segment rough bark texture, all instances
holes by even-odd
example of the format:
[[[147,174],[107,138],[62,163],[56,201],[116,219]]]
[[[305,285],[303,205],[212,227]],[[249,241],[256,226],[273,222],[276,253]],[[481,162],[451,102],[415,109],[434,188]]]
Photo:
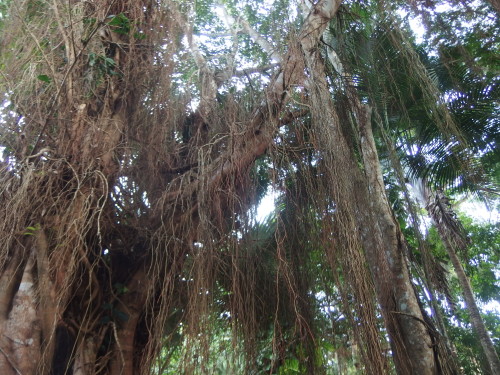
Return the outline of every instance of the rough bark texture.
[[[333,158],[344,167],[335,178],[342,179],[349,175],[349,179],[340,183],[339,189],[345,191],[335,200],[341,202],[346,200],[354,203],[357,210],[356,218],[362,241],[377,293],[377,297],[390,339],[397,372],[401,374],[425,374],[432,375],[439,372],[432,346],[433,341],[419,305],[418,300],[413,288],[405,258],[405,250],[404,239],[387,200],[378,157],[371,129],[369,108],[357,108],[355,111],[361,137],[361,146],[365,172],[364,177],[359,171],[353,153],[349,148],[340,128],[338,119],[333,110],[327,114],[331,119],[329,129],[333,137],[333,143],[327,146]],[[320,77],[324,77],[323,65],[318,56],[311,55],[308,65],[313,72],[314,88],[318,91],[319,102],[323,102],[324,108],[328,108],[329,97],[325,82],[322,82]],[[339,203],[339,212],[343,210],[343,204]],[[354,207],[346,207],[345,211],[352,211]]]
[[[2,330],[2,352],[8,361],[6,368],[6,373],[13,370],[17,373],[26,374],[35,374],[41,356],[40,349],[41,330],[40,321],[37,315],[37,311],[34,278],[33,274],[35,265],[34,253],[32,250],[24,268],[23,274],[16,294],[12,301],[12,305]]]
[[[135,6],[126,2],[110,2],[106,4],[94,4],[90,2],[72,2],[68,10],[68,3],[54,0],[51,4],[40,4],[40,10],[52,15],[60,34],[64,64],[58,72],[53,68],[52,79],[59,85],[47,108],[37,102],[40,113],[45,110],[46,117],[30,152],[24,156],[27,161],[20,173],[21,181],[2,199],[8,205],[16,205],[15,198],[21,196],[26,183],[41,189],[22,199],[30,209],[30,215],[25,218],[4,262],[0,282],[0,297],[2,301],[0,313],[0,374],[93,374],[108,367],[111,374],[133,374],[134,332],[145,301],[143,295],[147,289],[144,272],[129,279],[127,274],[121,279],[131,292],[119,301],[112,297],[107,303],[129,320],[123,325],[102,322],[107,311],[102,311],[104,283],[111,283],[112,277],[103,277],[114,265],[102,263],[97,245],[104,237],[101,218],[109,193],[108,188],[115,183],[121,157],[120,142],[125,132],[126,120],[137,107],[137,89],[124,79],[140,79],[139,75],[126,76],[146,56],[137,52],[131,60],[128,55],[134,46],[128,35],[117,33],[103,22],[90,31],[81,28],[81,18],[73,24],[69,20],[73,11],[81,17],[104,20],[121,13],[131,16]],[[91,96],[85,92],[90,58],[104,55],[121,74],[97,77],[89,85],[96,88]],[[41,163],[37,158],[48,149],[51,155]],[[42,204],[34,203],[37,195],[48,197]],[[109,358],[99,352],[106,344]],[[100,39],[95,34],[99,25],[103,33]],[[141,278],[146,289],[137,291]],[[146,1],[140,11],[147,15]],[[21,12],[23,3],[13,10]],[[34,115],[25,111],[26,116]]]
[[[406,250],[403,236],[392,213],[386,195],[375,144],[371,128],[371,111],[369,107],[365,107],[359,113],[358,123],[360,130],[362,151],[366,176],[369,182],[369,199],[373,215],[375,215],[379,230],[366,232],[365,250],[370,259],[369,263],[376,285],[379,299],[395,356],[395,363],[399,374],[437,374],[437,368],[432,347],[433,342],[428,328],[425,322],[412,285],[405,257]]]
[[[333,67],[345,80],[345,88],[358,129],[366,183],[362,181],[363,177],[353,178],[358,181],[356,188],[358,196],[358,208],[362,219],[359,224],[361,228],[362,239],[376,288],[386,327],[388,331],[398,373],[432,374],[438,372],[439,366],[436,361],[430,329],[425,321],[412,284],[407,263],[405,241],[387,198],[378,155],[372,129],[372,111],[370,106],[361,104],[357,93],[352,84],[352,77],[344,68],[335,51],[330,50],[327,56]]]

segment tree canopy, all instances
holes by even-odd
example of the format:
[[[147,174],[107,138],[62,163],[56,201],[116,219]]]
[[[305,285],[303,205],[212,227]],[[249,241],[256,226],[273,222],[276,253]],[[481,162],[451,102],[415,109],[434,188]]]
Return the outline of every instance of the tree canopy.
[[[477,224],[455,210],[452,198],[472,197],[498,207],[499,182],[500,7],[497,1],[268,0],[264,1],[106,0],[0,1],[0,96],[0,151],[0,373],[5,374],[299,374],[422,374],[499,373],[500,320],[497,312],[480,311],[481,305],[498,301],[499,222]],[[258,204],[268,195],[274,196],[274,211],[265,219],[257,219]]]

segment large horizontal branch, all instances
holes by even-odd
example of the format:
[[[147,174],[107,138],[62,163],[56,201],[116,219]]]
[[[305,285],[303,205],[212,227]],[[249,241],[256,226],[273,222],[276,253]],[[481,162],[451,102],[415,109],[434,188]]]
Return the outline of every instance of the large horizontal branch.
[[[211,172],[207,189],[215,189],[226,178],[243,170],[247,170],[259,156],[263,155],[272,144],[274,135],[280,125],[279,117],[288,99],[288,91],[292,85],[304,84],[305,77],[302,53],[311,53],[318,44],[320,37],[335,14],[340,4],[340,0],[322,0],[312,7],[299,34],[300,37],[298,41],[300,48],[290,48],[288,53],[283,60],[282,67],[271,84],[267,87],[267,102],[255,110],[253,117],[239,141],[240,147],[236,149],[219,156],[205,169]],[[168,204],[192,196],[201,185],[199,179],[176,191],[171,191],[164,196],[164,203]],[[203,188],[207,188],[206,183]]]

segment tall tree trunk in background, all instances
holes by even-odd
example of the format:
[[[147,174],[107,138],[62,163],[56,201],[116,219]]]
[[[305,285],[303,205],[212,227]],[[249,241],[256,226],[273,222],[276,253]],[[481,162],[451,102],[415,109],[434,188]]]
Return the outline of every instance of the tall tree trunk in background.
[[[418,299],[412,284],[406,257],[407,251],[403,235],[395,218],[385,192],[385,187],[371,124],[372,111],[370,107],[361,103],[352,81],[352,76],[343,66],[335,51],[330,49],[327,57],[337,72],[344,80],[344,87],[356,125],[357,123],[364,169],[364,177],[367,182],[367,190],[358,187],[359,195],[365,197],[359,200],[359,211],[363,212],[360,226],[365,250],[377,291],[386,327],[389,333],[394,359],[398,373],[454,373],[454,369],[449,368],[440,362],[440,358],[446,358],[447,353],[437,353],[438,349],[432,349],[435,338],[430,335],[430,322],[425,322]]]
[[[463,295],[467,310],[470,316],[472,327],[476,334],[485,355],[490,370],[492,375],[496,375],[500,374],[500,360],[497,354],[489,334],[486,328],[475,299],[471,285],[455,249],[462,251],[466,251],[468,242],[462,226],[452,208],[447,197],[441,191],[433,192],[427,187],[423,186],[423,194],[426,204],[426,208],[436,227],[456,273]]]
[[[363,161],[369,188],[367,201],[372,211],[369,213],[373,216],[377,226],[364,228],[365,248],[377,290],[387,330],[391,338],[391,345],[394,352],[396,368],[399,374],[436,374],[440,372],[433,348],[434,340],[431,336],[429,326],[425,321],[416,295],[411,280],[406,258],[407,249],[399,225],[394,217],[386,195],[379,159],[371,127],[371,109],[367,106],[361,106],[358,101],[356,112],[360,135]]]
[[[436,293],[439,291],[447,296],[451,295],[446,277],[446,271],[433,256],[423,234],[420,230],[421,226],[420,216],[417,212],[417,208],[416,203],[410,193],[407,183],[401,160],[397,157],[395,143],[387,134],[384,127],[388,128],[389,124],[387,113],[385,108],[383,121],[377,113],[378,118],[377,122],[385,144],[390,154],[391,164],[404,195],[404,199],[410,216],[410,222],[418,242],[418,249],[422,257],[421,261],[423,270],[423,274],[422,281],[428,295],[428,300],[431,310],[431,315],[434,319],[439,330],[440,336],[437,343],[439,347],[437,350],[443,358],[443,362],[449,372],[455,374],[462,374],[463,372],[459,366],[456,348],[453,342],[451,341],[444,322],[443,313],[443,308],[439,305]]]
[[[433,341],[418,302],[418,298],[414,292],[404,254],[404,239],[387,200],[379,162],[371,130],[371,111],[367,108],[353,108],[357,112],[362,142],[362,147],[365,176],[359,169],[353,152],[349,148],[343,133],[327,87],[324,69],[324,63],[319,55],[309,50],[304,50],[307,66],[312,73],[311,83],[312,89],[313,122],[324,123],[318,130],[326,140],[321,140],[322,146],[335,162],[334,177],[342,182],[336,184],[335,199],[338,203],[339,221],[349,217],[349,211],[356,210],[356,219],[367,260],[374,282],[378,300],[390,340],[396,369],[399,374],[432,375],[439,373],[433,349]],[[349,206],[344,201],[350,201]]]

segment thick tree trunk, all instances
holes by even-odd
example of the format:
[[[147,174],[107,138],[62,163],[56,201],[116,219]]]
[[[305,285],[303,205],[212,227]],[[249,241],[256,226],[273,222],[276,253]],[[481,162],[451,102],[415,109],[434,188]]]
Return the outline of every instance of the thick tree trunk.
[[[55,0],[39,6],[55,19],[47,28],[56,27],[60,35],[52,51],[57,49],[54,64],[61,62],[58,71],[51,65],[56,92],[47,108],[43,103],[33,111],[39,111],[45,125],[33,131],[39,134],[32,154],[39,152],[42,144],[50,150],[50,156],[42,160],[30,153],[19,161],[19,178],[13,176],[11,196],[5,199],[2,194],[2,203],[24,206],[23,222],[12,226],[1,225],[12,232],[2,232],[2,237],[13,239],[9,247],[2,244],[2,259],[0,279],[0,374],[12,375],[52,374],[93,374],[98,370],[113,374],[134,374],[134,359],[141,348],[137,348],[134,335],[144,307],[148,283],[144,272],[127,275],[120,274],[121,269],[103,257],[103,238],[113,241],[113,218],[103,227],[110,191],[116,178],[122,151],[119,147],[129,118],[138,107],[138,80],[142,69],[133,69],[142,63],[144,48],[134,50],[134,42],[128,33],[119,33],[106,23],[115,15],[146,17],[147,0],[142,5],[129,2],[67,2]],[[90,65],[91,55],[101,59],[95,64],[114,63],[104,72]],[[113,283],[117,278],[129,289],[118,296]],[[85,21],[94,22],[102,33],[100,38],[94,29],[89,36]],[[125,269],[125,274],[141,268],[141,261]],[[101,74],[88,84],[91,74]],[[21,12],[23,6],[16,4],[15,10]],[[14,15],[24,20],[25,14]],[[43,39],[49,46],[54,41]],[[130,60],[129,51],[135,51]]]
[[[146,274],[142,271],[137,272],[126,286],[127,290],[116,305],[115,310],[121,314],[117,322],[106,326],[93,325],[89,327],[85,315],[72,324],[83,324],[79,327],[72,328],[60,318],[64,312],[57,308],[57,303],[46,312],[39,303],[48,297],[41,294],[46,291],[38,287],[35,255],[34,250],[21,268],[22,276],[17,289],[12,296],[8,313],[0,323],[0,373],[5,375],[34,374],[50,374],[55,375],[68,373],[86,375],[95,373],[100,360],[104,367],[109,360],[109,374],[137,374],[137,352],[141,349],[136,347],[135,336],[137,325],[144,307],[148,283]],[[105,336],[115,342],[109,354],[109,358],[98,358],[99,348],[104,344]],[[44,322],[47,318],[58,322],[46,326]],[[2,285],[0,290],[4,291],[6,286]],[[84,333],[87,326],[90,332]],[[76,328],[81,331],[76,333]]]
[[[126,317],[125,321],[121,323],[120,329],[116,333],[116,341],[120,351],[120,355],[113,358],[111,366],[110,374],[132,375],[138,372],[138,360],[139,356],[136,355],[135,337],[139,320],[144,309],[144,305],[146,302],[147,292],[149,289],[149,284],[147,276],[143,269],[139,269],[133,277],[128,286],[128,291],[121,297],[117,307],[118,311],[125,313]],[[113,329],[117,329],[114,325]]]
[[[346,211],[356,207],[356,219],[367,260],[374,282],[378,300],[390,340],[396,369],[399,374],[432,375],[437,374],[438,370],[432,345],[433,341],[420,309],[417,296],[414,291],[404,253],[404,239],[387,200],[378,157],[371,129],[369,108],[355,108],[362,140],[361,144],[365,171],[365,176],[361,174],[353,153],[349,148],[340,128],[340,123],[335,111],[331,106],[331,97],[325,81],[324,66],[319,56],[309,50],[305,50],[307,64],[312,74],[311,84],[314,88],[318,107],[313,109],[327,112],[326,118],[318,115],[319,120],[329,122],[322,130],[330,132],[333,139],[330,144],[326,143],[322,146],[329,149],[324,153],[330,153],[337,164],[342,164],[338,172],[342,174],[334,177],[343,181],[338,187],[344,191],[335,199],[339,200],[339,217],[349,216],[349,212],[341,213],[345,204],[341,200],[351,200],[352,208],[346,206]]]
[[[22,273],[22,277],[15,294],[9,304],[11,307],[6,320],[4,320],[0,330],[1,336],[1,342],[0,352],[3,357],[0,370],[4,374],[36,374],[41,356],[41,333],[40,320],[37,314],[36,291],[34,275],[35,264],[35,255],[34,251],[30,251]]]
[[[379,301],[391,341],[397,371],[401,374],[436,374],[438,370],[435,361],[432,337],[425,321],[412,285],[405,257],[405,249],[404,238],[394,217],[386,196],[379,160],[371,128],[371,110],[368,106],[358,110],[358,122],[361,138],[361,145],[366,177],[369,183],[369,201],[377,226],[373,228],[367,228],[363,231],[365,248],[378,294]]]

